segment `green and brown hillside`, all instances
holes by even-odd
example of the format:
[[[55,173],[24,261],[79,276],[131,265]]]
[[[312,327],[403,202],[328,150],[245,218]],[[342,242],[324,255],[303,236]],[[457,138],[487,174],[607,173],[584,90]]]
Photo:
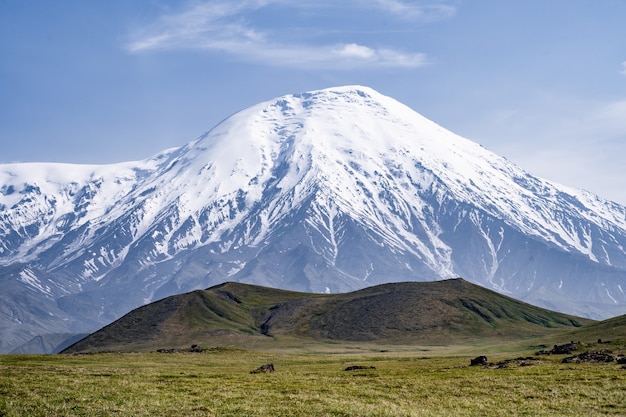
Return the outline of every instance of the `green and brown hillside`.
[[[586,341],[591,342],[598,340],[601,340],[607,342],[611,341],[626,344],[626,315],[623,315],[598,322],[594,322],[584,326],[567,332],[562,335],[562,340]]]
[[[260,344],[279,343],[283,340],[310,342],[351,341],[396,344],[456,344],[479,340],[513,340],[562,332],[592,323],[592,321],[550,311],[523,303],[460,279],[442,281],[394,283],[376,286],[350,293],[333,295],[300,293],[231,282],[206,289],[169,297],[137,309],[68,348],[63,353],[103,351],[143,351],[164,348],[181,348],[196,344],[200,346],[233,346],[250,348]]]

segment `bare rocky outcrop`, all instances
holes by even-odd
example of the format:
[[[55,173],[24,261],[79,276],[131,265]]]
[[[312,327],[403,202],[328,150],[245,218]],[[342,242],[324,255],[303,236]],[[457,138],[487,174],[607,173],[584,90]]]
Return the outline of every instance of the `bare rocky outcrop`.
[[[615,363],[626,364],[626,358],[622,355],[614,356],[608,353],[604,352],[584,352],[573,356],[567,357],[562,360],[563,363]]]
[[[470,366],[483,366],[487,365],[488,361],[487,357],[485,356],[479,356],[475,358],[470,360]]]
[[[252,374],[262,373],[266,373],[275,372],[275,368],[273,364],[271,363],[269,364],[263,365],[256,369],[250,372]]]
[[[553,349],[549,350],[541,350],[536,353],[537,355],[544,354],[570,354],[575,351],[578,350],[581,344],[578,342],[570,341],[572,342],[559,345],[554,345]]]
[[[344,371],[366,370],[369,369],[376,369],[376,367],[374,366],[367,366],[357,365],[353,365],[345,368]]]

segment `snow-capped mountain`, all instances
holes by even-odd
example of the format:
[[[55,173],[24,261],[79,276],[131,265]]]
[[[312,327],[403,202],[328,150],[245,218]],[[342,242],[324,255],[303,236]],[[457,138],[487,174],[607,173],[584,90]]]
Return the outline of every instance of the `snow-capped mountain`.
[[[404,105],[367,87],[349,86],[280,97],[235,114],[193,142],[143,161],[100,166],[36,163],[0,165],[0,352],[9,350],[37,334],[91,331],[140,305],[176,293],[206,287],[229,280],[311,292],[343,292],[385,282],[434,280],[458,276],[501,292],[552,309],[597,318],[626,313],[626,207],[600,199],[594,195],[537,178],[503,158],[431,122]]]

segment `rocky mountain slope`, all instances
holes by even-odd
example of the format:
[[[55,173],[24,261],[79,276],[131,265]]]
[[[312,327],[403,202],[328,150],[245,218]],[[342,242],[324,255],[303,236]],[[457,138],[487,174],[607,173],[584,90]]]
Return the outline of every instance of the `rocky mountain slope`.
[[[536,177],[474,143],[449,132],[400,103],[365,87],[347,86],[281,97],[236,113],[198,139],[147,160],[102,166],[33,163],[0,165],[0,351],[11,350],[38,334],[93,331],[136,307],[167,296],[230,281],[237,281],[293,290],[320,293],[345,292],[387,282],[435,280],[458,277],[551,309],[600,319],[626,312],[626,208],[581,190],[565,187]]]

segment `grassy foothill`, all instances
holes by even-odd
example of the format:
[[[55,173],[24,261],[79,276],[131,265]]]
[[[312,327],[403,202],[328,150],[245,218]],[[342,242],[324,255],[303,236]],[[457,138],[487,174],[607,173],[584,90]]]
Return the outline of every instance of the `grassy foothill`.
[[[106,353],[82,355],[0,355],[0,416],[328,416],[455,416],[587,416],[626,415],[626,369],[615,363],[598,364],[562,363],[563,355],[534,355],[531,347],[516,352],[503,350],[488,355],[489,366],[469,366],[470,359],[484,352],[445,348],[405,349],[389,350],[359,346],[351,353],[274,353],[222,348],[207,349],[199,353]],[[261,366],[271,363],[276,367],[273,373],[250,373]],[[363,369],[344,370],[352,365]]]

